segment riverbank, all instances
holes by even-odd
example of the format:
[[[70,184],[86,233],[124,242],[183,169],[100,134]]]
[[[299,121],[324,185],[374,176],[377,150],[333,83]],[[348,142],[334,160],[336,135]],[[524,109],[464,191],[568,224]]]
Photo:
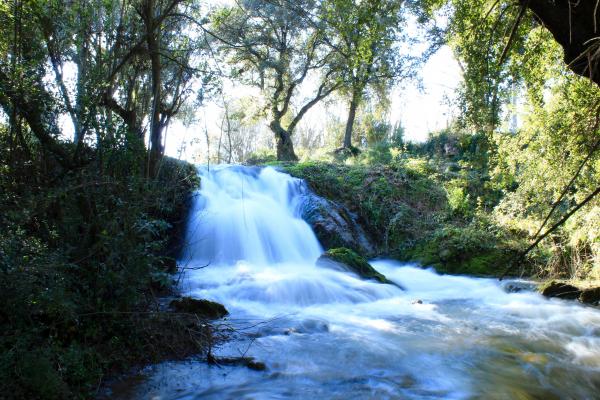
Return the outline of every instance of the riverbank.
[[[330,162],[306,162],[276,165],[292,175],[305,180],[312,191],[335,204],[340,204],[353,215],[375,245],[372,253],[362,255],[373,257],[390,257],[400,261],[417,263],[424,266],[431,266],[441,273],[496,277],[516,275],[537,278],[545,282],[540,290],[545,296],[577,299],[585,304],[598,305],[599,281],[591,276],[565,278],[564,273],[552,272],[551,264],[555,262],[551,243],[541,245],[521,260],[519,256],[531,241],[528,231],[509,228],[500,221],[504,216],[492,207],[496,203],[474,208],[471,200],[480,188],[470,188],[471,182],[457,182],[457,177],[461,176],[460,169],[453,163],[438,159],[425,157],[411,157],[401,161],[377,165],[349,164]],[[544,286],[551,286],[556,279],[558,283],[574,287],[577,295],[564,297],[563,291],[544,291]],[[353,249],[361,253],[362,247],[357,242]],[[507,266],[512,263],[514,267],[507,271]],[[331,231],[325,240],[331,241]],[[478,174],[472,179],[480,180]]]
[[[501,274],[510,260],[526,247],[526,236],[521,232],[511,232],[499,226],[485,210],[469,210],[465,193],[453,190],[448,183],[456,173],[450,171],[444,172],[441,165],[424,158],[412,158],[399,163],[369,166],[360,164],[352,165],[338,163],[314,162],[280,165],[282,169],[294,176],[305,179],[310,188],[318,195],[341,204],[357,216],[359,222],[376,245],[374,256],[379,257],[383,256],[434,267],[441,273],[466,274],[478,276],[496,276]],[[521,267],[531,274],[533,260],[529,259]],[[516,269],[511,273],[519,274],[522,270]]]
[[[386,259],[367,261],[354,251],[340,248],[324,253],[314,232],[301,217],[308,202],[315,202],[302,181],[268,168],[224,166],[200,170],[203,185],[195,202],[186,240],[194,244],[184,256],[190,268],[183,289],[192,298],[212,300],[227,306],[230,338],[207,357],[191,357],[181,362],[165,362],[143,369],[140,373],[121,382],[110,395],[113,399],[182,398],[330,398],[335,397],[418,398],[427,397],[474,398],[491,394],[502,397],[586,397],[598,390],[597,367],[600,344],[589,326],[599,321],[598,309],[559,299],[547,299],[533,290],[537,284],[524,280],[500,280],[437,273],[430,269]],[[207,303],[187,299],[180,306]],[[211,312],[222,313],[221,306],[211,307]]]
[[[195,166],[166,157],[161,164],[158,177],[152,181],[127,169],[130,163],[115,157],[99,173],[94,163],[72,174],[51,176],[31,165],[23,165],[22,177],[11,182],[2,181],[1,216],[0,263],[0,392],[14,399],[92,398],[107,377],[126,371],[133,366],[179,358],[206,351],[206,329],[193,313],[173,312],[161,306],[160,297],[171,292],[177,269],[175,259],[179,252],[191,194],[198,184]]]

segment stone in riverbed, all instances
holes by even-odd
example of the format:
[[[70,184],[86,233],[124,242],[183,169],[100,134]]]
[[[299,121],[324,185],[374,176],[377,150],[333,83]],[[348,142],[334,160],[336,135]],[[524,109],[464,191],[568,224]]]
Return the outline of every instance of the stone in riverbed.
[[[202,318],[213,319],[219,319],[229,314],[229,313],[224,306],[218,303],[203,299],[196,299],[189,297],[183,297],[172,301],[171,300],[170,307],[179,312],[195,314]]]
[[[385,276],[374,269],[367,261],[367,260],[352,250],[347,248],[336,248],[326,251],[317,261],[317,265],[352,272],[364,279],[374,280],[380,283],[391,284],[403,289],[401,286],[389,280]]]
[[[207,359],[208,363],[221,366],[243,366],[249,369],[257,371],[266,371],[266,364],[262,362],[255,361],[253,357],[221,357],[217,358],[209,354]]]
[[[579,298],[581,290],[574,286],[563,282],[555,281],[550,281],[541,287],[540,290],[541,294],[547,297],[555,297],[563,299],[569,299],[573,300]]]
[[[595,305],[597,306],[600,305],[600,287],[596,287],[594,288],[586,289],[582,290],[580,295],[579,297],[579,301],[586,304]]]

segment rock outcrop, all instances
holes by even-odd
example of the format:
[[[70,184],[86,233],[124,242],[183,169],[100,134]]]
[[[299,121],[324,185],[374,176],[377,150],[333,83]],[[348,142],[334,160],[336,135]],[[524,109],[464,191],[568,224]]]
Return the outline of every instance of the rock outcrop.
[[[375,254],[375,247],[372,241],[364,230],[357,221],[357,217],[345,207],[334,202],[320,197],[307,190],[300,205],[302,218],[311,226],[321,244],[327,249],[343,247],[351,249],[360,254],[368,256]]]
[[[565,283],[557,281],[551,281],[541,287],[540,290],[541,294],[547,297],[555,297],[565,299],[571,299],[573,300],[578,298],[581,292],[578,288],[572,285]]]
[[[196,299],[189,297],[182,297],[182,298],[171,301],[170,305],[175,311],[184,313],[195,314],[201,318],[212,319],[218,319],[230,314],[222,304],[203,299]]]
[[[596,288],[591,288],[582,290],[580,295],[579,297],[579,301],[583,303],[598,306],[600,306],[600,287],[594,287]]]
[[[553,280],[543,285],[540,289],[541,294],[547,297],[554,297],[573,300],[578,300],[582,303],[596,306],[600,306],[600,287],[594,287],[582,289],[568,283]]]
[[[402,289],[401,286],[393,282],[372,267],[367,261],[367,260],[352,250],[347,248],[336,248],[326,251],[317,261],[317,265],[325,267],[354,273],[363,279],[374,280],[381,283],[394,285]]]

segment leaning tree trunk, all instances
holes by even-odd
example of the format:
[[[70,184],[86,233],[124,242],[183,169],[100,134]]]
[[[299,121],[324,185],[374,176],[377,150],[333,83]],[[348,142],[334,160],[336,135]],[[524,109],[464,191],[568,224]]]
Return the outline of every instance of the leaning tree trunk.
[[[347,149],[352,148],[352,138],[353,128],[356,116],[356,112],[358,107],[358,101],[357,96],[353,95],[350,103],[348,117],[345,130],[344,140],[343,147]]]
[[[293,143],[291,137],[291,133],[284,129],[281,125],[280,121],[272,121],[269,126],[275,135],[277,144],[277,161],[298,161],[298,157],[296,155],[293,147]]]
[[[563,0],[519,0],[522,6],[529,8],[540,22],[551,32],[555,39],[563,47],[565,61],[572,71],[590,79],[600,86],[600,42],[598,38],[600,34],[600,8],[597,0],[581,0],[577,1]]]

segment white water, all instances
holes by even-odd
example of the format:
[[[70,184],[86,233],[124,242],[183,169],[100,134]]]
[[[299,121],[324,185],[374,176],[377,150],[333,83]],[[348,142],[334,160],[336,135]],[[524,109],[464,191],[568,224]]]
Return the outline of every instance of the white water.
[[[322,250],[309,226],[299,218],[300,198],[306,189],[302,182],[269,168],[221,167],[202,171],[202,187],[195,205],[188,232],[189,248],[182,266],[207,268],[188,271],[184,290],[193,296],[222,302],[232,312],[228,322],[240,332],[218,351],[218,355],[248,355],[266,363],[267,371],[258,372],[239,367],[214,367],[198,361],[166,363],[148,369],[142,382],[122,394],[123,398],[186,399],[279,399],[286,398],[315,399],[424,399],[437,398],[460,399],[546,399],[561,398],[584,399],[600,398],[600,313],[597,309],[559,300],[548,300],[535,293],[526,292],[507,294],[497,280],[439,275],[432,271],[387,260],[373,261],[374,267],[407,289],[361,280],[351,274],[318,267],[314,263]]]

